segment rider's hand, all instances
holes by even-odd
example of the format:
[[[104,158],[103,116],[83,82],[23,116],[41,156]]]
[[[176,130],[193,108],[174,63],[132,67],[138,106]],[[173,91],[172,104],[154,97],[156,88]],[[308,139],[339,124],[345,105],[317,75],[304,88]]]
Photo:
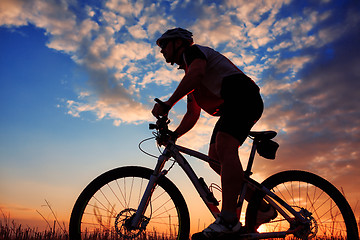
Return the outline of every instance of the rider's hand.
[[[165,102],[166,103],[162,104],[156,103],[153,108],[152,113],[156,118],[163,117],[163,116],[167,116],[168,113],[171,107]],[[169,107],[165,107],[164,105],[165,104]]]

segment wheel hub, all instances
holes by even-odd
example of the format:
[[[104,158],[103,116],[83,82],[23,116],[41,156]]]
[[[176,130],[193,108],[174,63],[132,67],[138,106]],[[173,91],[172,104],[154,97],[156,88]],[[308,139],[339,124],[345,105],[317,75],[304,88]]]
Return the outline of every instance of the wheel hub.
[[[138,237],[146,228],[146,227],[150,220],[150,218],[143,216],[141,217],[139,227],[135,228],[131,226],[132,224],[132,220],[135,216],[136,210],[134,209],[129,208],[122,211],[116,216],[115,221],[115,230],[120,237],[127,239],[132,239]]]
[[[296,221],[291,224],[291,229],[299,229],[294,232],[294,236],[301,239],[311,239],[315,237],[318,231],[318,225],[311,212],[304,208],[300,208],[300,209],[299,213],[307,220],[305,224],[299,221]]]

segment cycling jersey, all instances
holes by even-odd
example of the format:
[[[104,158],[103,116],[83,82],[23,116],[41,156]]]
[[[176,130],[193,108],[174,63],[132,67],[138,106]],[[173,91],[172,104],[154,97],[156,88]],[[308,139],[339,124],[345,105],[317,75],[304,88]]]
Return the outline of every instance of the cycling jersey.
[[[199,106],[211,115],[220,116],[212,135],[210,143],[215,143],[218,131],[228,133],[238,140],[241,145],[248,135],[250,130],[260,117],[263,111],[263,102],[260,95],[258,86],[229,60],[224,56],[211,48],[198,45],[193,45],[185,50],[183,56],[185,65],[185,69],[196,59],[206,59],[206,68],[205,75],[201,82],[202,88],[194,90],[194,96]],[[214,109],[210,108],[204,109],[205,103],[209,101],[213,97],[222,99],[222,103]]]
[[[186,66],[190,66],[193,60],[198,58],[205,59],[207,62],[205,75],[202,81],[203,86],[205,86],[211,93],[220,98],[221,96],[220,92],[221,90],[222,80],[226,77],[233,75],[240,74],[244,73],[239,69],[228,59],[223,55],[211,48],[195,44],[185,50],[184,55],[184,61]]]

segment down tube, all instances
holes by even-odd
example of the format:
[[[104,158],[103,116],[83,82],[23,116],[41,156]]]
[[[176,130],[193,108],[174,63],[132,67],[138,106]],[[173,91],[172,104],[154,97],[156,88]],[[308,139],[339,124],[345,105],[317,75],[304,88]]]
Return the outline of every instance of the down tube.
[[[193,184],[202,199],[214,217],[215,218],[217,218],[220,213],[220,211],[218,207],[214,203],[210,202],[207,198],[211,193],[206,185],[201,183],[200,180],[187,161],[179,152],[174,146],[174,149],[172,149],[175,154],[175,156],[176,160]]]

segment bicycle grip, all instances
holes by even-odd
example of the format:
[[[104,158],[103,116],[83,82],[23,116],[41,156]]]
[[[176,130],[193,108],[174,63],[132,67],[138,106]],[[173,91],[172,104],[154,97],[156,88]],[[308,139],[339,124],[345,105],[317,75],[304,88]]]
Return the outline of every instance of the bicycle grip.
[[[155,98],[154,101],[163,106],[167,106],[164,102],[157,98]]]
[[[168,111],[172,108],[171,107],[159,99],[157,98],[155,98],[154,101],[161,105],[166,112],[170,112]]]

